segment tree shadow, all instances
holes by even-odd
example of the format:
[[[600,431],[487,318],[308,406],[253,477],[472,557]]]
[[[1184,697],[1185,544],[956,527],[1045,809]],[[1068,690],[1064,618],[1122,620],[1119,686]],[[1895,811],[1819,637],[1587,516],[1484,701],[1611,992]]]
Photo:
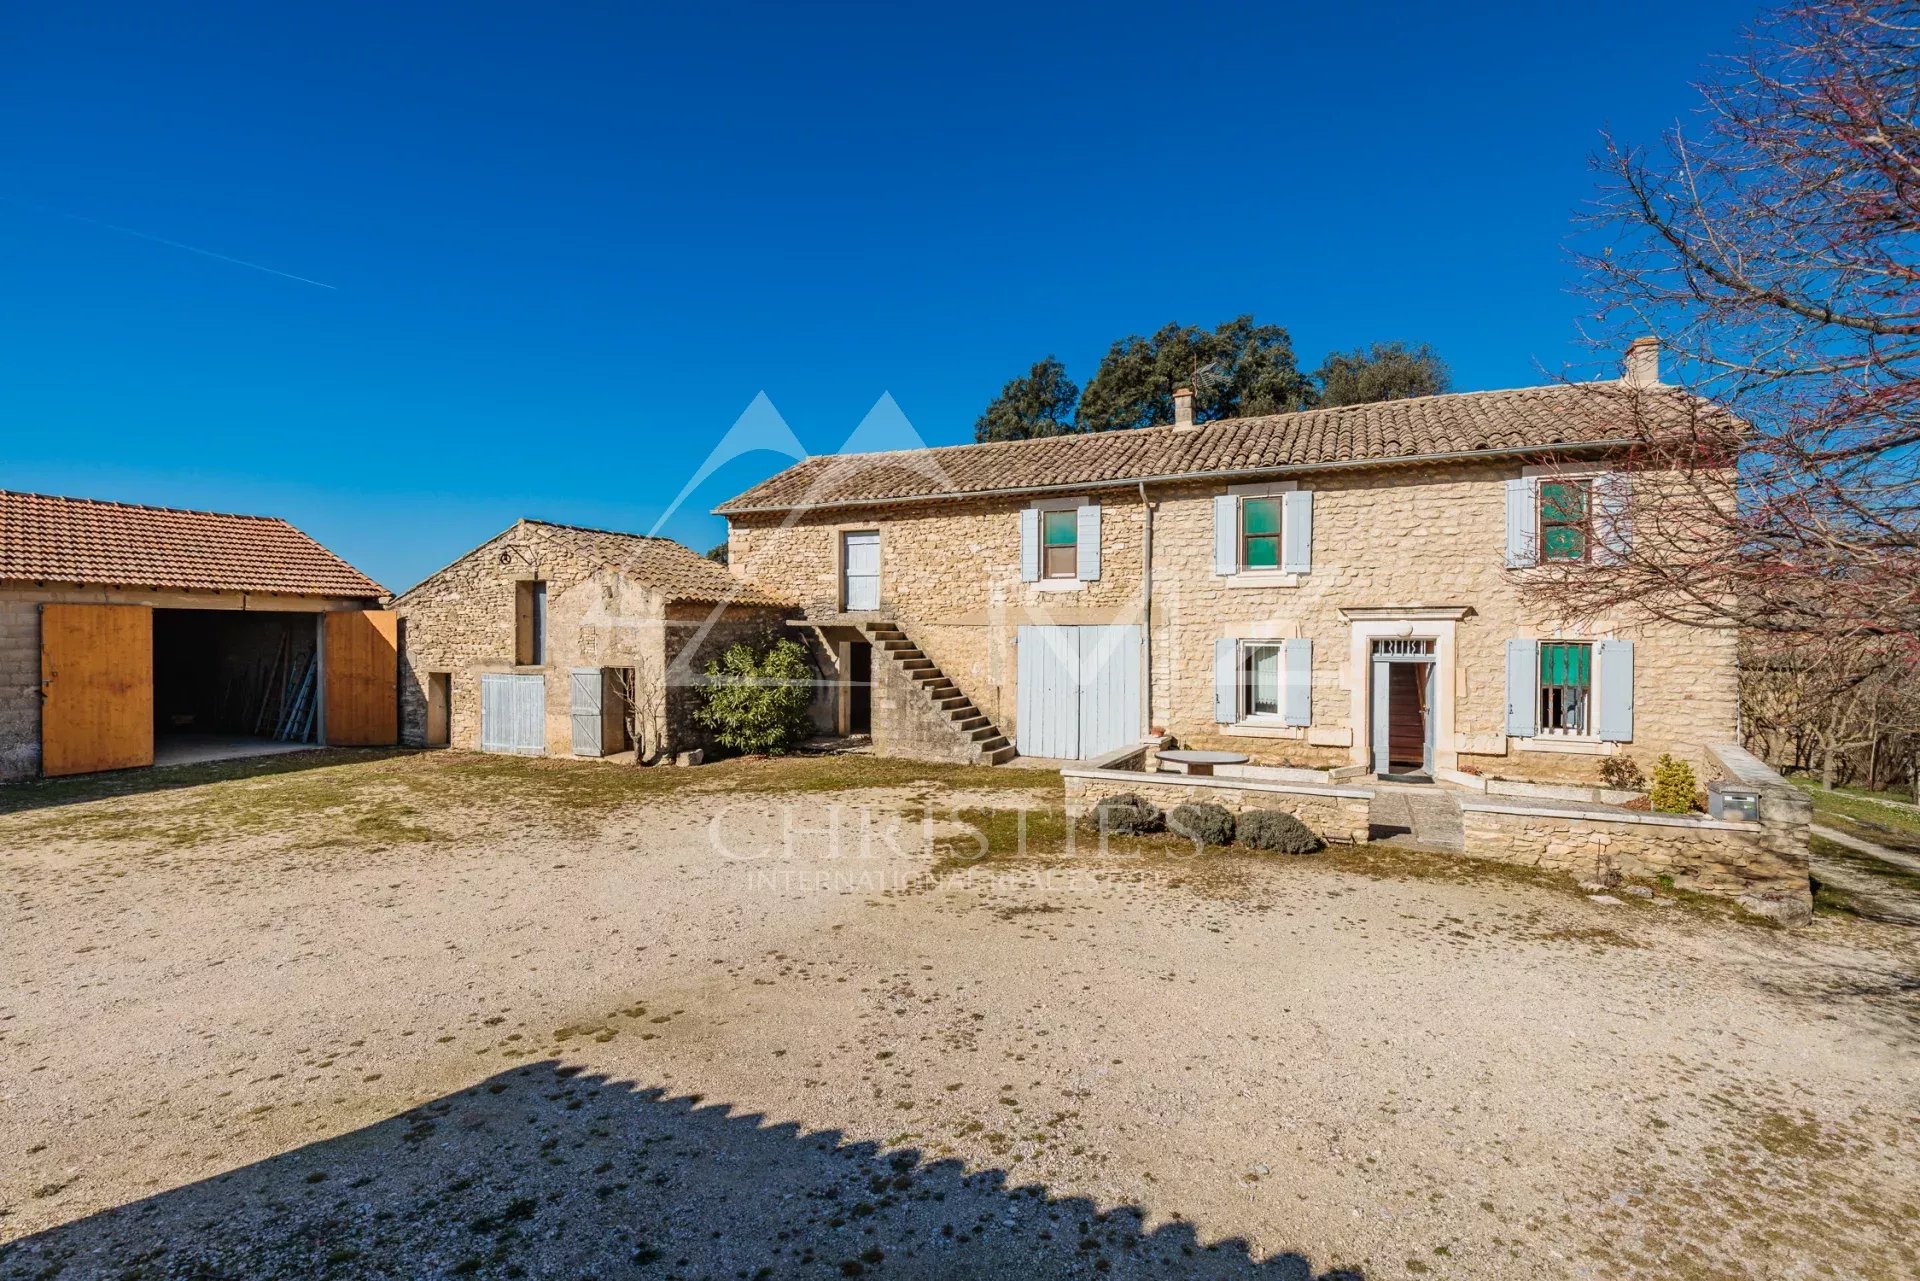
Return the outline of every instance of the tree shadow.
[[[237,779],[263,778],[346,764],[370,762],[417,754],[419,749],[389,748],[343,748],[325,747],[199,764],[148,766],[72,777],[24,781],[0,786],[0,816],[99,800],[170,791]]]
[[[771,1278],[776,1277],[1128,1277],[1261,1278],[1276,1281],[1362,1281],[1358,1270],[1319,1271],[1299,1253],[1255,1260],[1242,1240],[1202,1243],[1192,1225],[1176,1220],[1148,1230],[1139,1207],[1101,1210],[1084,1197],[1059,1197],[996,1168],[970,1173],[956,1160],[931,1160],[912,1147],[848,1141],[666,1091],[580,1074],[581,1069],[546,1060],[514,1069],[379,1123],[24,1238],[0,1250],[0,1277],[232,1278],[357,1277]]]

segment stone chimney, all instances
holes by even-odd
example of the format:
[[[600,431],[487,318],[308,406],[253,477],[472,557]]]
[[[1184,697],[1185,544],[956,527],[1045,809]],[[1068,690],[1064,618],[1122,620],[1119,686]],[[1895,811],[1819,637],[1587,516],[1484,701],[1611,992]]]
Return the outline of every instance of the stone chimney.
[[[1625,357],[1623,383],[1629,387],[1644,389],[1658,387],[1660,383],[1659,358],[1659,341],[1651,336],[1642,336],[1632,341],[1628,346]]]
[[[1181,429],[1190,429],[1195,426],[1193,414],[1193,401],[1194,393],[1192,387],[1176,387],[1172,393],[1174,413],[1174,427]]]

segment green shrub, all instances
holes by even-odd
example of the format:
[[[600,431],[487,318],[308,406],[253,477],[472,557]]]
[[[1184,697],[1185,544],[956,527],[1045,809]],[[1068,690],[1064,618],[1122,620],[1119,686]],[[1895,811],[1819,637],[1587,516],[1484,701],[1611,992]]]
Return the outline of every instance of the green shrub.
[[[1234,840],[1236,825],[1234,815],[1221,805],[1202,802],[1182,804],[1170,812],[1167,821],[1168,829],[1178,835],[1210,845],[1228,845]]]
[[[1647,785],[1642,769],[1634,758],[1623,754],[1604,758],[1599,769],[1603,782],[1607,787],[1620,790],[1641,790]]]
[[[1161,831],[1164,825],[1164,816],[1160,809],[1136,794],[1126,793],[1104,799],[1095,806],[1091,816],[1096,826],[1104,833],[1127,836],[1145,835]]]
[[[1692,766],[1663,753],[1655,764],[1649,802],[1652,811],[1684,815],[1692,809],[1697,789],[1696,778]]]
[[[1256,810],[1241,814],[1237,821],[1237,835],[1239,843],[1253,849],[1290,854],[1311,854],[1324,848],[1325,842],[1294,815],[1281,810]]]
[[[730,645],[718,659],[708,663],[694,718],[698,723],[714,732],[715,741],[722,747],[748,754],[780,755],[812,732],[809,712],[816,676],[801,644],[791,639],[767,639]]]

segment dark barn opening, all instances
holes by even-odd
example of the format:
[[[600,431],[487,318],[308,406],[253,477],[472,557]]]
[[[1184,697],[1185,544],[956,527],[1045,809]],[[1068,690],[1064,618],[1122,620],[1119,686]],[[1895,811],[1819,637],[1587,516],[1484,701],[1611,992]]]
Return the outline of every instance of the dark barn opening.
[[[176,763],[275,751],[318,742],[319,674],[317,668],[318,617],[311,613],[157,609],[153,612],[155,759]]]

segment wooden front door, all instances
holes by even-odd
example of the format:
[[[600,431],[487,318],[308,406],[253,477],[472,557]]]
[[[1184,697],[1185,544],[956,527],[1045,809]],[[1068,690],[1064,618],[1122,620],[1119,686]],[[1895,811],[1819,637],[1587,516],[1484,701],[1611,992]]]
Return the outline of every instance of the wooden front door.
[[[397,616],[392,611],[334,611],[324,615],[324,689],[325,741],[331,745],[358,746],[390,746],[398,741],[397,692]]]
[[[151,607],[130,605],[46,604],[41,608],[41,745],[43,774],[53,777],[153,764],[154,757],[153,646]]]
[[[1388,715],[1388,767],[1394,772],[1418,772],[1427,769],[1428,716],[1426,689],[1431,665],[1423,663],[1389,664]]]

